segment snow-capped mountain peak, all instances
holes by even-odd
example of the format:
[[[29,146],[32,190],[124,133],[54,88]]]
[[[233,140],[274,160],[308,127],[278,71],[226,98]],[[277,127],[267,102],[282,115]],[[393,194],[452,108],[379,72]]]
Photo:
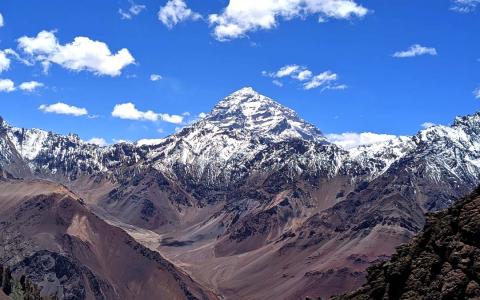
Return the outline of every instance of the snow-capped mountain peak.
[[[264,138],[270,139],[276,141],[297,138],[308,140],[325,140],[321,132],[313,125],[304,121],[292,110],[269,98],[258,93],[250,87],[246,87],[239,90],[222,100],[214,107],[212,111],[204,120],[209,123],[223,130],[236,131],[241,131]]]

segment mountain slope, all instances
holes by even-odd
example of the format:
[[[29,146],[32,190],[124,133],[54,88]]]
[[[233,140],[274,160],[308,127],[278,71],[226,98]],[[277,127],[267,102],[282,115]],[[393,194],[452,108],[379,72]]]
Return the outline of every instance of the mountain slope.
[[[3,271],[1,281],[3,291],[8,294],[23,295],[31,297],[54,297],[61,299],[215,299],[214,295],[202,288],[158,254],[142,246],[121,230],[106,223],[88,210],[83,201],[64,187],[46,181],[2,180],[0,184],[0,243],[3,247],[0,251],[0,267]]]
[[[390,261],[369,268],[368,282],[359,290],[350,294],[335,299],[478,299],[480,295],[480,189],[477,189],[473,194],[466,198],[461,200],[447,210],[429,216],[425,227],[422,232],[409,243],[400,247],[392,257]]]

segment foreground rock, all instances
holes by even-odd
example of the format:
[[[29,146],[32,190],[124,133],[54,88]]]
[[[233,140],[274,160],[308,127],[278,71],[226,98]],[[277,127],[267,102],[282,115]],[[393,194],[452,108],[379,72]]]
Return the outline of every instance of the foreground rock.
[[[445,211],[429,216],[424,231],[408,244],[401,246],[389,261],[369,268],[368,273],[368,282],[359,290],[348,295],[337,297],[336,300],[360,299],[480,299],[480,187],[470,196],[464,199]]]

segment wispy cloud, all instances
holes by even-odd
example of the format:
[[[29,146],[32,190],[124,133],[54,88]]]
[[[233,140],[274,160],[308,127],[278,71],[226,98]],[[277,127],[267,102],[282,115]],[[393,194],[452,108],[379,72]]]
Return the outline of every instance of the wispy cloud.
[[[135,61],[128,49],[124,48],[113,54],[105,43],[98,41],[92,40],[87,37],[76,37],[73,42],[64,45],[60,44],[53,31],[41,31],[34,37],[30,37],[24,36],[18,39],[18,47],[35,62],[40,62],[43,66],[46,72],[52,63],[58,64],[64,68],[74,71],[89,71],[99,75],[117,76],[121,74],[122,69],[129,65],[134,63]]]
[[[272,83],[277,86],[279,87],[283,87],[283,83],[280,81],[276,79],[275,79],[271,81],[273,82]]]
[[[230,0],[228,5],[221,14],[213,14],[209,15],[209,22],[214,28],[213,34],[217,40],[224,41],[246,36],[247,33],[258,30],[267,30],[272,29],[278,26],[279,20],[290,20],[296,18],[304,18],[311,15],[317,15],[319,22],[323,23],[329,19],[343,19],[348,20],[354,17],[363,17],[368,13],[368,9],[358,4],[352,0],[286,0],[282,1],[274,0],[236,0]]]
[[[392,56],[396,58],[407,58],[425,55],[437,56],[437,50],[434,48],[422,46],[419,44],[414,44],[408,49],[404,51],[399,51],[394,53]]]
[[[284,85],[280,79],[287,77],[297,81],[301,82],[303,89],[308,90],[317,88],[321,88],[323,90],[329,89],[336,90],[345,89],[348,87],[344,84],[338,84],[339,75],[330,71],[325,71],[316,75],[306,67],[294,64],[292,65],[288,65],[281,67],[278,71],[272,72],[263,71],[261,75],[268,77],[273,78],[272,83],[280,87]]]
[[[133,1],[129,1],[130,5],[130,7],[129,8],[125,10],[121,8],[118,11],[122,19],[126,20],[130,20],[131,19],[135,16],[139,15],[142,11],[146,9],[146,6],[144,5],[138,4]]]
[[[474,96],[476,99],[480,99],[480,87],[476,89],[473,91]]]
[[[158,17],[161,22],[166,26],[171,29],[179,23],[190,20],[195,21],[201,19],[202,17],[200,14],[193,11],[188,7],[184,0],[169,0],[165,6],[161,7],[158,13]]]
[[[164,113],[157,113],[151,110],[145,111],[141,111],[137,109],[133,103],[125,103],[121,104],[116,104],[111,114],[114,118],[115,117],[122,119],[131,120],[150,121],[154,122],[158,121],[162,121],[175,124],[181,124],[183,121],[183,116],[179,115],[172,115]]]
[[[452,0],[452,5],[451,9],[454,11],[462,13],[469,13],[475,11],[476,9],[480,4],[480,0]]]
[[[78,107],[60,102],[57,103],[48,105],[47,104],[43,104],[39,106],[39,110],[43,111],[45,113],[50,113],[66,115],[77,116],[75,117],[87,115],[88,113],[87,109]]]
[[[4,24],[4,19],[2,14],[0,12],[0,27],[3,27],[5,23]]]

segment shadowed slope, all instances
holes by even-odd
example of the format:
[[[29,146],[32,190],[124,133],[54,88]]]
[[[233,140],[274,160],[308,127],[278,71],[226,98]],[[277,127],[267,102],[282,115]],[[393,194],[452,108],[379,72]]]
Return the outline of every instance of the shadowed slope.
[[[359,299],[450,299],[480,299],[480,187],[470,196],[460,201],[452,207],[442,212],[429,216],[424,230],[408,244],[398,248],[391,260],[369,268],[368,281],[361,289],[348,295],[337,297],[336,300]]]

